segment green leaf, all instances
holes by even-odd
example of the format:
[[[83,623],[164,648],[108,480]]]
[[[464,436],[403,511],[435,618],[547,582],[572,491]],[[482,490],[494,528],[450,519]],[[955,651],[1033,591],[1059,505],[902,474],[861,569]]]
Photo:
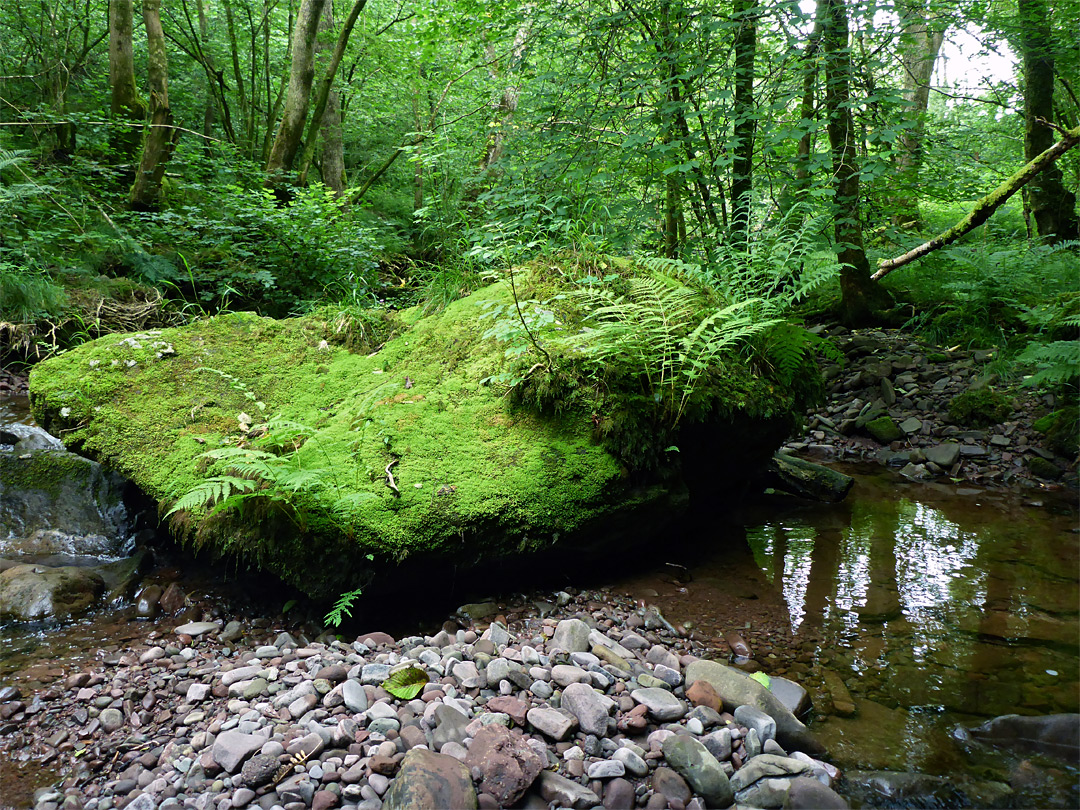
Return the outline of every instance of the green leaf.
[[[751,674],[750,677],[761,684],[766,688],[770,688],[771,682],[771,678],[765,673],[760,671]]]
[[[402,700],[411,700],[418,696],[429,679],[427,672],[420,667],[412,666],[393,672],[388,679],[383,682],[382,687],[393,696]]]

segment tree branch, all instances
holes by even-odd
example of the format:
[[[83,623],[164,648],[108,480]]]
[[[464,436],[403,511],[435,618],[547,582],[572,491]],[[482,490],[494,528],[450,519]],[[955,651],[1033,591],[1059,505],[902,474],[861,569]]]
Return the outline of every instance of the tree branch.
[[[877,271],[871,276],[872,280],[879,280],[892,271],[953,242],[983,223],[1007,200],[1038,174],[1053,164],[1058,158],[1080,142],[1080,125],[1063,133],[1062,139],[1037,156],[1019,171],[978,202],[965,218],[951,228],[917,247],[893,259],[881,260]]]

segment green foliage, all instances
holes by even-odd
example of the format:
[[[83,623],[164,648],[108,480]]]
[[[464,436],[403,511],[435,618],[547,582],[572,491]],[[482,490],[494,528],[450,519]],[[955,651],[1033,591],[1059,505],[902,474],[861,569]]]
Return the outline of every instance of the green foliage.
[[[341,595],[324,618],[324,623],[329,626],[336,627],[340,627],[345,617],[352,617],[351,610],[355,602],[363,594],[363,588],[359,587]]]
[[[969,427],[980,428],[1000,423],[1007,419],[1014,411],[1014,403],[1006,396],[987,386],[966,391],[951,400],[949,406],[949,415],[953,422]]]
[[[68,304],[68,297],[65,291],[45,274],[39,271],[23,269],[0,257],[0,321],[7,322],[13,325],[24,324],[32,324],[39,320],[59,318]]]
[[[1080,408],[1074,404],[1059,409],[1043,416],[1032,425],[1034,429],[1046,436],[1049,446],[1060,455],[1067,458],[1075,458],[1080,452]]]
[[[429,676],[423,668],[415,666],[409,666],[393,672],[382,684],[382,688],[398,699],[408,701],[418,696],[429,681]]]
[[[712,367],[727,353],[778,323],[779,318],[761,318],[762,300],[750,299],[718,308],[708,295],[685,285],[673,277],[655,273],[651,275],[631,278],[627,295],[617,295],[607,290],[585,287],[577,293],[583,300],[583,309],[589,312],[584,330],[560,339],[561,345],[580,358],[586,369],[599,376],[609,363],[626,364],[642,384],[644,394],[654,402],[662,423],[673,429],[679,424],[688,405]]]
[[[767,689],[771,687],[771,678],[767,673],[760,671],[758,672],[750,673],[750,677],[758,682]]]

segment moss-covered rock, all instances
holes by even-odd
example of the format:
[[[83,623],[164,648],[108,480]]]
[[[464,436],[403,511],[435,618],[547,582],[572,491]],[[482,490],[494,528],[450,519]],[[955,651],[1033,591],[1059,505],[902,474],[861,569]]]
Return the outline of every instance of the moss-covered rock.
[[[970,389],[953,398],[949,405],[949,416],[957,424],[975,428],[981,428],[1000,423],[1009,418],[1014,409],[1014,404],[1007,396],[987,386]]]
[[[696,402],[695,418],[651,441],[687,438],[681,452],[657,452],[663,463],[639,468],[601,441],[602,408],[620,408],[596,385],[584,396],[581,379],[567,379],[564,407],[513,407],[500,380],[511,379],[539,357],[523,342],[500,342],[484,335],[493,325],[484,313],[515,311],[509,284],[498,282],[424,319],[413,309],[388,318],[396,334],[378,352],[355,354],[329,320],[319,317],[277,321],[246,314],[222,315],[180,328],[104,337],[36,366],[31,377],[31,402],[36,419],[70,446],[119,470],[167,509],[211,476],[234,471],[222,489],[254,488],[234,510],[185,509],[172,516],[173,531],[219,552],[234,552],[318,597],[354,587],[370,570],[414,557],[451,557],[464,563],[542,549],[560,541],[609,540],[670,521],[688,501],[683,471],[689,465],[698,481],[745,481],[754,465],[763,465],[788,431],[797,402],[740,363],[716,370],[716,391],[731,392],[730,399]],[[610,390],[629,390],[625,380],[608,380]],[[252,485],[239,481],[238,462]],[[206,458],[208,450],[231,458]],[[564,328],[556,318],[547,328]]]
[[[887,415],[883,415],[866,423],[866,429],[875,440],[882,444],[888,444],[903,438],[904,434],[892,418]]]
[[[1047,437],[1047,444],[1058,454],[1067,458],[1073,458],[1080,454],[1080,408],[1073,404],[1045,415],[1033,423],[1032,427]]]

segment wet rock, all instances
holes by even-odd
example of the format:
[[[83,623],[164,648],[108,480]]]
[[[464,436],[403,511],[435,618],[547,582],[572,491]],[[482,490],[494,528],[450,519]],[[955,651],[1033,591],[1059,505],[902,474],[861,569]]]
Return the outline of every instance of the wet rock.
[[[388,810],[426,810],[430,808],[461,808],[465,810],[477,810],[478,801],[468,768],[455,758],[415,747],[406,753],[397,775],[383,799],[383,809]]]
[[[709,807],[728,807],[734,799],[734,791],[726,773],[720,764],[699,741],[684,735],[673,735],[663,742],[663,753],[667,761],[686,781],[693,790],[704,798]]]
[[[606,735],[609,715],[615,704],[611,699],[583,683],[572,683],[564,688],[561,706],[577,718],[580,727],[583,732],[601,737]]]
[[[905,434],[890,416],[881,416],[866,423],[865,428],[872,437],[881,444],[887,444],[901,439]]]
[[[667,690],[656,687],[651,688],[639,689],[631,691],[631,697],[638,703],[646,706],[650,715],[661,722],[676,720],[684,716],[688,709],[684,702]]]
[[[506,727],[499,725],[488,725],[479,730],[469,748],[465,764],[472,772],[480,774],[480,790],[496,798],[503,807],[514,804],[533,783],[546,764],[519,735],[512,734]]]
[[[1062,759],[1074,764],[1080,759],[1080,714],[1056,714],[1037,717],[1013,715],[995,717],[979,726],[967,730],[959,729],[961,735],[993,746],[1009,748],[1022,752],[1035,751]]]
[[[31,621],[60,620],[83,613],[100,598],[105,589],[104,578],[91,568],[72,566],[51,567],[40,565],[17,565],[0,572],[0,620]]]
[[[781,701],[760,683],[742,672],[713,661],[700,660],[692,663],[686,669],[685,678],[688,688],[700,680],[707,681],[721,698],[725,706],[733,708],[744,705],[754,706],[772,717],[777,725],[777,741],[787,750],[802,750],[813,755],[821,755],[825,750],[809,731],[784,705]]]
[[[769,690],[780,700],[783,705],[797,717],[803,717],[812,707],[812,701],[806,689],[796,682],[780,676],[771,676]]]
[[[784,810],[848,810],[849,806],[846,800],[830,788],[814,778],[800,776],[791,780],[783,806]]]
[[[547,803],[556,802],[556,806],[578,810],[594,807],[601,803],[600,797],[593,791],[552,771],[544,770],[537,779],[538,792]]]

